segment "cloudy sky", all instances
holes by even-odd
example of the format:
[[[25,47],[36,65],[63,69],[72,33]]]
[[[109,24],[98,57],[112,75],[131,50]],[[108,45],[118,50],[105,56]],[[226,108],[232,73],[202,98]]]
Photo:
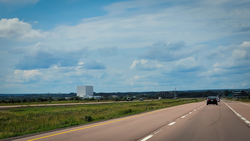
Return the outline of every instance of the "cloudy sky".
[[[172,0],[131,0],[127,1],[115,0],[0,0],[0,93],[39,93],[76,92],[76,85],[93,85],[96,92],[156,91],[171,90],[217,89],[250,88],[250,0]]]

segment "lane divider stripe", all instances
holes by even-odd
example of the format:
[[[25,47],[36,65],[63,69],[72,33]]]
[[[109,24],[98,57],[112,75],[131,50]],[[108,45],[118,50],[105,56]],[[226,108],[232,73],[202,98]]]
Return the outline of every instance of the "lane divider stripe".
[[[176,123],[178,121],[179,121],[180,118],[176,120],[176,122],[172,122],[169,124],[168,125],[170,126]],[[145,137],[143,140],[140,141],[146,141],[148,138],[147,137],[149,136]],[[189,115],[187,114],[181,117],[182,118],[184,118]],[[161,130],[162,132],[162,128],[160,131],[157,131],[153,134],[156,134],[160,132]],[[148,135],[151,136],[150,138],[154,135]],[[203,105],[199,107],[205,106]],[[191,114],[193,112],[188,113]],[[145,140],[144,140],[146,137],[147,139]],[[199,108],[198,107],[198,109],[199,109]],[[195,110],[196,110],[196,109],[195,108]]]
[[[141,140],[141,141],[145,141],[152,137],[154,135],[150,135],[148,136]]]
[[[176,123],[177,122],[173,122],[167,125],[172,125]]]

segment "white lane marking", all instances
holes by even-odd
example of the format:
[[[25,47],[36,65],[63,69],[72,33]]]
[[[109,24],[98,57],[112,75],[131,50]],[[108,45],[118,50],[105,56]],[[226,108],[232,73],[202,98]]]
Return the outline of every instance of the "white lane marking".
[[[152,137],[154,135],[150,135],[148,136],[141,140],[141,141],[145,141]]]
[[[150,135],[148,136],[141,140],[141,141],[145,141],[154,136],[152,135]],[[170,122],[172,123],[168,124],[169,126],[173,125],[178,121],[180,120],[178,119],[177,118],[176,122]],[[162,128],[161,130],[154,132],[154,134],[156,134],[162,131]],[[185,115],[180,118],[185,118],[188,114]],[[190,115],[192,112],[189,112]],[[196,109],[193,110],[196,111]],[[203,104],[203,106],[204,106],[204,105]],[[201,107],[202,107],[202,106],[201,105]],[[199,108],[198,107],[198,109],[199,109]]]
[[[243,117],[240,118],[245,121],[248,120]]]
[[[160,130],[155,132],[154,134],[156,134],[162,131],[162,129]]]
[[[249,124],[250,127],[250,122],[242,116],[239,114],[226,103],[224,102],[236,115],[242,119],[245,123]]]
[[[172,125],[176,123],[177,122],[173,122],[167,125]]]

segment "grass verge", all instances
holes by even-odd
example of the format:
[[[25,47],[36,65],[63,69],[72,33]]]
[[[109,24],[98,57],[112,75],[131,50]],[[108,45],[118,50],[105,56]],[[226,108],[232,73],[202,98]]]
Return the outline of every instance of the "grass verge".
[[[94,105],[82,105],[64,106],[36,107],[16,108],[5,110],[0,110],[0,139],[23,135],[33,133],[66,127],[94,122],[111,119],[144,112],[183,104],[197,102],[204,100],[205,99],[179,99],[177,100],[164,99],[157,101],[130,102],[120,103],[114,103]],[[147,104],[147,110],[145,109]]]
[[[50,101],[38,102],[32,102],[18,103],[0,103],[0,106],[5,106],[20,105],[26,105],[24,106],[28,105],[26,106],[31,105],[46,104],[58,104],[73,103],[86,103],[93,102],[97,102],[96,100],[92,101],[87,101],[73,100],[67,100],[63,101],[54,101],[48,102]]]

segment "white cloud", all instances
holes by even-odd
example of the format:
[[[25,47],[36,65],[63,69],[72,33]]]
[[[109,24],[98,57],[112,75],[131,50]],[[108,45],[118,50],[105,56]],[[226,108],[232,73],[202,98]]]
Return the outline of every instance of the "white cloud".
[[[84,64],[83,62],[79,62],[78,65],[80,65],[80,66]]]
[[[225,46],[220,46],[216,48],[213,52],[214,54],[215,52],[217,53],[209,56],[212,56],[210,62],[214,62],[214,64],[209,68],[208,66],[208,70],[204,72],[200,72],[201,76],[218,77],[225,77],[223,76],[231,77],[237,74],[246,75],[250,70],[250,55],[249,57],[250,49],[250,42],[246,41],[245,41],[241,44],[236,44]]]
[[[225,49],[227,49],[226,51],[227,53],[228,51],[227,56],[225,56],[213,65],[213,67],[218,68],[232,68],[243,67],[247,68],[250,64],[250,42],[246,41],[239,45],[232,45],[226,46],[222,48],[223,47],[219,47],[215,50],[217,50],[218,54],[223,54],[225,53]]]
[[[156,61],[150,61],[143,59],[139,60],[134,60],[131,66],[130,65],[130,69],[147,70],[152,70],[163,67],[163,66]]]
[[[108,6],[104,7],[104,10],[108,11],[112,14],[119,14],[125,10],[135,8],[139,8],[146,7],[154,5],[161,4],[166,2],[166,0],[156,0],[158,1],[152,0],[136,0],[132,1],[124,1],[115,3]]]
[[[222,76],[225,72],[226,74],[226,70],[219,68],[214,68],[212,69],[211,69],[205,72],[202,72],[198,75],[202,76],[209,77],[213,76],[211,77],[218,76]]]
[[[187,71],[194,71],[198,69],[199,69],[200,64],[198,64],[198,63],[193,57],[189,57],[187,58],[181,59],[175,62],[175,66],[174,70],[182,71],[186,72]]]
[[[116,15],[109,14],[104,16],[86,19],[83,19],[81,23],[73,26],[65,25],[61,25],[51,30],[50,38],[49,42],[58,46],[62,46],[73,45],[77,46],[82,45],[91,46],[91,48],[100,48],[113,46],[117,46],[119,48],[138,48],[147,46],[154,42],[165,40],[169,42],[183,41],[189,45],[200,43],[202,43],[216,39],[226,38],[237,34],[239,33],[232,32],[240,26],[248,26],[250,21],[249,14],[250,16],[250,9],[238,7],[233,7],[232,11],[227,9],[228,8],[222,5],[219,9],[217,5],[211,4],[208,8],[206,4],[193,2],[184,6],[175,1],[163,1],[148,0],[145,2],[141,0],[134,1],[128,1],[116,3],[106,7],[109,11],[115,11],[118,9],[138,8],[138,12],[131,13],[125,10],[124,10]],[[153,5],[161,3],[167,3],[170,2],[171,7],[165,7],[153,8],[148,11],[147,8]]]
[[[242,86],[247,86],[248,84],[249,83],[246,82],[242,83]]]
[[[18,38],[20,40],[27,40],[41,38],[45,38],[45,35],[48,33],[42,33],[41,31],[32,29],[32,26],[28,23],[21,21],[20,22],[18,18],[8,19],[2,18],[0,21],[0,37],[5,38],[12,38],[10,37]]]
[[[250,14],[249,5],[235,1],[217,1],[213,0],[188,2],[169,0],[134,0],[132,1],[125,1],[112,4],[103,8],[109,13],[103,16],[84,19],[79,23],[73,23],[69,25],[60,25],[46,32],[32,28],[32,24],[36,24],[36,21],[28,23],[15,18],[11,19],[1,19],[0,24],[0,37],[4,42],[0,43],[1,49],[0,54],[5,54],[0,57],[7,67],[2,67],[0,71],[5,70],[0,75],[3,76],[0,80],[0,86],[14,86],[15,82],[26,83],[35,81],[40,84],[34,87],[46,86],[51,90],[57,90],[56,86],[62,86],[63,91],[68,92],[68,85],[71,85],[70,91],[75,91],[75,85],[90,84],[95,85],[96,91],[129,91],[134,90],[138,91],[147,90],[165,90],[173,89],[177,86],[184,89],[207,88],[218,88],[222,86],[243,86],[242,82],[245,82],[244,87],[250,84],[249,81],[243,81],[249,78],[250,65],[249,54],[249,41],[239,44],[231,44],[237,37],[237,43],[246,40],[238,37],[240,36],[246,38],[249,33]],[[10,43],[8,39],[17,39],[14,41],[25,41],[39,38],[39,42],[35,45],[27,46],[27,43]],[[45,92],[44,87],[34,90]],[[18,1],[21,3],[31,3],[31,1]],[[8,72],[12,72],[11,76],[5,77]],[[4,81],[6,77],[9,80],[6,85]],[[45,22],[35,19],[39,21],[39,26]],[[215,48],[220,42],[222,46]],[[11,0],[12,4],[18,0]],[[17,80],[11,84],[11,80]],[[47,27],[47,25],[43,25],[40,27]],[[88,49],[81,50],[86,47]],[[51,23],[50,26],[55,24]]]
[[[15,70],[14,73],[14,81],[20,83],[29,82],[31,80],[35,80],[36,82],[39,78],[40,80],[40,76],[42,76],[42,73],[38,71],[40,70]],[[10,80],[8,81],[13,81],[13,80],[8,79]]]
[[[246,42],[244,42],[240,45],[234,50],[233,51],[232,57],[236,59],[249,59],[250,61],[250,42],[244,41]]]

